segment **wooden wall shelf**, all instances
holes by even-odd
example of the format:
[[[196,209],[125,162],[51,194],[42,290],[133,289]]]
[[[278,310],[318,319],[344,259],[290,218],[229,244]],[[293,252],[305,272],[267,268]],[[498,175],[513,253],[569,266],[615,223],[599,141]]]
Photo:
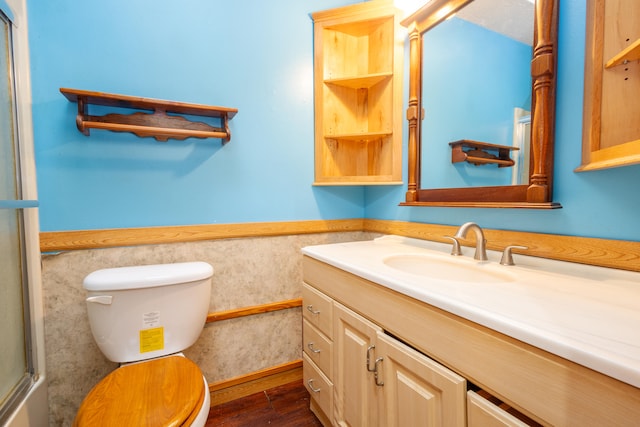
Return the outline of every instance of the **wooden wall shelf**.
[[[500,145],[470,140],[460,140],[448,143],[452,148],[452,163],[456,163],[465,161],[469,163],[477,165],[490,164],[496,164],[500,167],[511,167],[516,163],[510,157],[510,152],[514,150],[519,150],[518,147]],[[490,151],[497,151],[497,154],[490,153]],[[465,152],[463,148],[469,149]]]
[[[354,89],[368,89],[383,81],[393,78],[393,73],[378,73],[376,74],[369,74],[361,76],[337,78],[323,80],[327,84],[332,84]]]
[[[636,18],[640,13],[640,3],[636,0],[587,0],[587,31],[585,51],[585,66],[582,161],[576,172],[589,171],[640,164],[640,127],[637,122],[640,111],[640,101],[638,97],[640,90],[640,29]]]
[[[60,88],[60,92],[70,101],[78,103],[78,114],[76,118],[76,123],[79,131],[88,136],[91,129],[100,129],[118,132],[129,132],[141,137],[152,137],[159,141],[166,141],[171,138],[181,140],[191,137],[200,138],[220,138],[224,144],[230,140],[230,131],[227,122],[234,117],[238,110],[233,108],[203,105],[107,93],[64,88]],[[89,104],[111,107],[153,111],[151,113],[137,112],[130,114],[120,114],[114,113],[101,116],[95,116],[88,113]],[[215,127],[203,122],[195,122],[180,115],[193,115],[220,119],[221,127]]]
[[[392,135],[392,132],[360,132],[362,133],[342,134],[334,134],[336,135],[328,134],[325,135],[325,139],[329,139],[351,141],[365,141],[363,142],[372,141],[387,137]]]

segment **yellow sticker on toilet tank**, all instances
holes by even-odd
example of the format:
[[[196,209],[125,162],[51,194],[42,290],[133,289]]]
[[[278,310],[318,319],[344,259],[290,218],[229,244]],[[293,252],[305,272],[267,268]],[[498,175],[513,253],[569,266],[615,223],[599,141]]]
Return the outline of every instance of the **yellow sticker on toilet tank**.
[[[147,329],[139,331],[140,341],[140,353],[160,350],[164,349],[164,327],[156,327],[158,328]]]

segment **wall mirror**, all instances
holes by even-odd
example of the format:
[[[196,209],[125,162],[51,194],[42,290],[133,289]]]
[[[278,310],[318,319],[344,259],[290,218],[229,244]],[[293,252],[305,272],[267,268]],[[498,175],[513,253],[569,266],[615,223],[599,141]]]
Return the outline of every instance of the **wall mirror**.
[[[409,29],[410,55],[408,120],[409,124],[408,185],[404,206],[504,207],[550,209],[562,207],[552,201],[553,141],[555,110],[555,70],[557,42],[557,0],[431,0],[401,23]]]

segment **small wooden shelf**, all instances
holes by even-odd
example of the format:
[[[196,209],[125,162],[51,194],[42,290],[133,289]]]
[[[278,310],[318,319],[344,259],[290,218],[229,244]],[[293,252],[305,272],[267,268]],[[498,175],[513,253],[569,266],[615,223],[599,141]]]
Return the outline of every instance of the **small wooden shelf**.
[[[357,133],[341,134],[337,134],[333,135],[329,134],[324,135],[325,139],[330,139],[352,141],[371,141],[376,140],[387,137],[392,135],[391,131],[386,132],[367,132]]]
[[[640,60],[640,38],[633,43],[614,56],[605,64],[605,68],[608,69],[631,61]]]
[[[91,129],[100,129],[118,132],[129,132],[141,137],[153,137],[159,141],[166,141],[170,138],[181,140],[191,137],[200,138],[221,138],[224,144],[230,140],[230,131],[227,122],[234,117],[238,110],[231,108],[179,102],[98,92],[64,88],[60,88],[60,92],[70,101],[78,103],[78,114],[76,118],[76,123],[79,131],[88,136]],[[88,110],[88,104],[110,107],[152,111],[151,113],[137,112],[130,114],[118,114],[114,113],[101,116],[89,115]],[[215,127],[203,122],[195,122],[180,115],[193,115],[220,119],[221,127]]]
[[[512,167],[516,162],[510,158],[510,152],[514,150],[519,150],[518,147],[500,145],[470,140],[460,140],[448,143],[452,148],[452,163],[456,163],[465,161],[469,163],[477,165],[490,164],[496,164],[500,167]],[[497,155],[489,152],[491,151],[497,151]],[[463,148],[469,149],[465,152]]]
[[[393,73],[384,73],[370,74],[362,76],[349,77],[339,78],[325,79],[324,83],[355,89],[361,89],[365,88],[368,89],[383,81],[384,81],[393,77]]]

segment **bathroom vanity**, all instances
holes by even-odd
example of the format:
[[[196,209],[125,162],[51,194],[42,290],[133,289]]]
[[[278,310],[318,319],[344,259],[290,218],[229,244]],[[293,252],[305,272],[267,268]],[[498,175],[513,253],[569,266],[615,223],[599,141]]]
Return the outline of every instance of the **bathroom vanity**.
[[[372,241],[304,247],[303,324],[304,382],[311,395],[311,408],[325,425],[364,426],[395,426],[418,425],[438,426],[609,425],[638,425],[640,410],[640,274],[517,255],[514,266],[499,265],[500,254],[489,250],[489,262],[472,260],[469,248],[463,248],[464,256],[452,257],[449,245],[394,236],[386,236]]]

